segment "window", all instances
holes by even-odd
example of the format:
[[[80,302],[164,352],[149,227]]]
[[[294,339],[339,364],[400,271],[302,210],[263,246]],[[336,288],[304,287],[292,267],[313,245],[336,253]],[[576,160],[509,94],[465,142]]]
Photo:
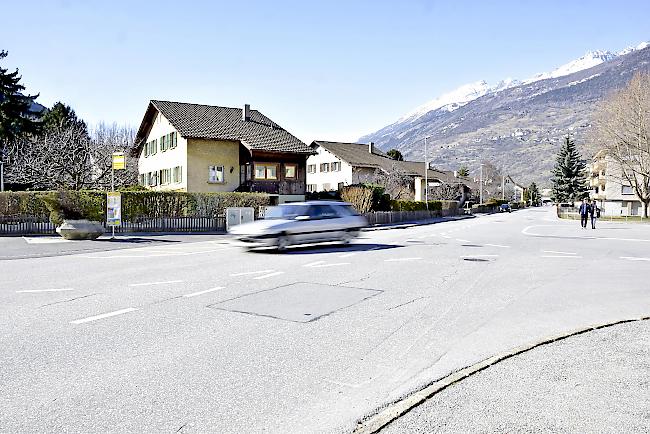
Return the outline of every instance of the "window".
[[[158,141],[159,140],[155,139],[150,142],[150,155],[153,155],[157,153]]]
[[[330,191],[331,189],[331,184],[327,183],[324,183],[323,186],[323,191]]]
[[[162,185],[166,185],[170,183],[171,181],[171,169],[162,169],[160,172],[160,184]]]
[[[331,164],[331,168],[332,172],[339,172],[341,169],[341,162],[339,161],[335,162],[332,162]]]
[[[147,176],[148,178],[148,185],[150,186],[154,186],[158,185],[158,172],[156,171],[154,172],[149,172]]]
[[[262,180],[277,180],[277,164],[256,164],[254,169],[255,179]]]
[[[307,166],[307,173],[316,173],[316,164],[310,164],[308,165]]]
[[[634,194],[631,186],[623,185],[621,187],[621,194],[624,195],[630,195]]]
[[[146,186],[146,174],[139,174],[139,185],[144,186]]]
[[[173,149],[177,147],[177,132],[173,132],[169,134],[169,149]]]
[[[160,137],[160,148],[161,152],[163,152],[167,150],[168,146],[168,135],[166,135]]]
[[[182,166],[175,166],[173,170],[173,182],[176,183],[181,183],[182,181]]]
[[[329,172],[330,168],[330,167],[329,163],[321,163],[320,166],[320,172]]]
[[[307,184],[307,192],[316,192],[317,188],[317,185],[315,184]]]
[[[209,166],[208,183],[223,183],[224,181],[224,166]]]
[[[295,179],[296,177],[297,166],[293,164],[286,164],[285,167],[285,178],[291,179]]]
[[[339,192],[343,189],[344,185],[344,183],[343,182],[339,182],[337,187]]]

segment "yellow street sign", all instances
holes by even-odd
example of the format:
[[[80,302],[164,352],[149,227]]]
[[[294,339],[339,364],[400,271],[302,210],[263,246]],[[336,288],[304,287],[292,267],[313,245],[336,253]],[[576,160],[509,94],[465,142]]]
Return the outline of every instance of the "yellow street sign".
[[[126,165],[125,161],[125,157],[124,153],[119,152],[121,153],[113,153],[112,158],[113,156],[112,163],[112,168],[115,170],[124,170]]]

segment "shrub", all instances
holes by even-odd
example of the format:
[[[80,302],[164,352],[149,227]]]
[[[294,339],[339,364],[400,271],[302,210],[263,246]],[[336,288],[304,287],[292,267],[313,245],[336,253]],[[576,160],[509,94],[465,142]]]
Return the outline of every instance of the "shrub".
[[[391,201],[391,210],[396,211],[418,211],[427,210],[427,206],[426,202],[420,201]],[[441,211],[443,203],[440,201],[429,201],[429,211]]]
[[[40,217],[49,215],[49,211],[41,198],[42,193],[32,192],[0,192],[0,216],[10,216],[27,215]]]
[[[359,213],[366,213],[372,211],[379,211],[390,210],[390,199],[389,195],[385,194],[384,188],[380,186],[364,184],[356,184],[342,187],[340,194],[343,201],[351,203]]]
[[[49,211],[50,219],[56,226],[60,226],[66,219],[73,220],[86,219],[94,221],[103,221],[105,217],[106,200],[105,193],[96,191],[73,191],[59,190],[61,191],[45,193],[40,196],[42,201]]]

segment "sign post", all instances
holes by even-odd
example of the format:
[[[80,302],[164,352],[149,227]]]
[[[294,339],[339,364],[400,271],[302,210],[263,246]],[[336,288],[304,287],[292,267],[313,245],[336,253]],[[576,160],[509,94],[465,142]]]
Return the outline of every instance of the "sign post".
[[[115,226],[121,226],[121,194],[114,191],[114,178],[115,170],[122,170],[126,169],[125,156],[123,152],[113,152],[112,157],[111,184],[111,192],[107,193],[107,225],[111,227],[112,231],[112,239],[115,239]]]

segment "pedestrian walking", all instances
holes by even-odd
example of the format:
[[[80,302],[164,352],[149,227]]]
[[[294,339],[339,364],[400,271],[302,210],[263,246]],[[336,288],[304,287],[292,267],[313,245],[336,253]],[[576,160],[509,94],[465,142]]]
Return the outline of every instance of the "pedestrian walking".
[[[581,227],[585,230],[587,226],[587,222],[590,210],[590,206],[587,202],[584,198],[579,208],[579,212],[581,219]]]
[[[598,208],[596,200],[593,200],[591,205],[590,206],[590,216],[592,229],[595,229],[595,225],[596,219],[600,217],[600,208]]]

